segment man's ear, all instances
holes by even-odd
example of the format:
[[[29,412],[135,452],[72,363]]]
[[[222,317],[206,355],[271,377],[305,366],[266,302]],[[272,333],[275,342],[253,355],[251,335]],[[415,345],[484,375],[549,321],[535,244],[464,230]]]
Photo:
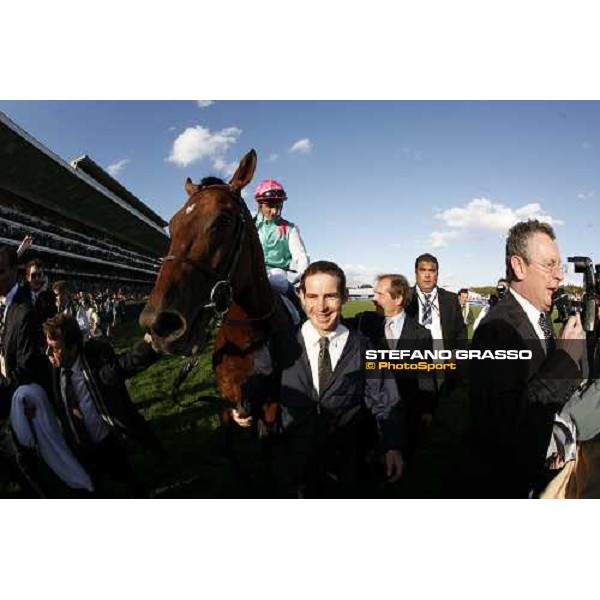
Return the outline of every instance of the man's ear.
[[[299,294],[299,298],[304,309],[306,305],[305,301],[305,297],[304,293],[302,289],[300,289]]]
[[[510,263],[513,271],[516,277],[516,279],[520,281],[524,279],[525,275],[525,264],[526,266],[525,260],[521,257],[516,255],[512,255],[510,259]]]

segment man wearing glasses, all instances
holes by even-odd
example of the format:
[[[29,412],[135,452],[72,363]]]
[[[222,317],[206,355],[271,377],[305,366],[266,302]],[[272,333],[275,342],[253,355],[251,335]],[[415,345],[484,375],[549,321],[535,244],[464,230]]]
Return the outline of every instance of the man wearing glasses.
[[[551,323],[552,297],[564,277],[559,249],[552,226],[535,220],[517,223],[508,233],[505,257],[509,292],[482,321],[473,338],[472,350],[531,350],[531,359],[505,360],[471,360],[471,389],[472,425],[469,440],[473,460],[469,477],[476,486],[472,493],[477,497],[526,498],[538,495],[556,472],[555,467],[566,459],[564,454],[574,451],[574,428],[572,422],[557,415],[581,381],[581,363],[584,347],[584,335],[579,315],[569,318],[556,340]]]
[[[39,455],[58,476],[71,487],[92,490],[91,481],[70,451],[63,438],[47,395],[50,382],[50,367],[41,347],[41,328],[38,317],[32,307],[30,293],[17,284],[17,269],[18,255],[14,247],[2,246],[0,252],[0,458],[19,482],[24,491],[34,496],[47,496],[47,490],[40,480],[37,460]]]

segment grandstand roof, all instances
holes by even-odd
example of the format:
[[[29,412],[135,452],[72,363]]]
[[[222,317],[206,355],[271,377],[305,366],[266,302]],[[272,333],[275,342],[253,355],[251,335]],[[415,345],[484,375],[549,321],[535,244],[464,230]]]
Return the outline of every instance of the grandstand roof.
[[[153,211],[89,157],[89,156],[85,155],[72,161],[71,164],[75,169],[80,169],[91,176],[108,190],[126,201],[132,206],[147,216],[154,222],[161,227],[165,227],[169,224]]]
[[[55,154],[9,119],[4,113],[0,112],[0,187],[32,202],[69,217],[103,233],[108,239],[122,240],[154,255],[163,255],[168,247],[168,237],[163,229],[165,222],[138,199],[106,173],[88,157],[82,165],[75,168]],[[83,167],[89,168],[89,173]]]

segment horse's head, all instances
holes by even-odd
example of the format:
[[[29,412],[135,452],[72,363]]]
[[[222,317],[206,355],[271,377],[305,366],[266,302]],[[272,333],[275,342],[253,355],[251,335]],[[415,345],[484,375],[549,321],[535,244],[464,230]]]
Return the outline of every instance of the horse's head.
[[[186,203],[172,218],[169,224],[171,239],[168,254],[164,259],[153,290],[140,317],[140,325],[152,334],[155,348],[163,353],[193,354],[204,345],[207,328],[212,317],[226,312],[234,299],[251,315],[260,301],[257,297],[257,290],[268,290],[261,247],[249,212],[239,192],[252,180],[256,165],[256,153],[252,149],[242,160],[229,184],[194,185],[188,177],[185,187],[189,197]]]

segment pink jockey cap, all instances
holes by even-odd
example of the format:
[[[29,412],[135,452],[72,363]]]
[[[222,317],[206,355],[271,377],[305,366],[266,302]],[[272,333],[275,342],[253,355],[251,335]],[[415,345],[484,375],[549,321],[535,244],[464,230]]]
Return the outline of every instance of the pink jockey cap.
[[[259,183],[254,193],[254,197],[257,202],[270,201],[286,201],[287,196],[283,187],[279,182],[273,179],[265,179]]]

